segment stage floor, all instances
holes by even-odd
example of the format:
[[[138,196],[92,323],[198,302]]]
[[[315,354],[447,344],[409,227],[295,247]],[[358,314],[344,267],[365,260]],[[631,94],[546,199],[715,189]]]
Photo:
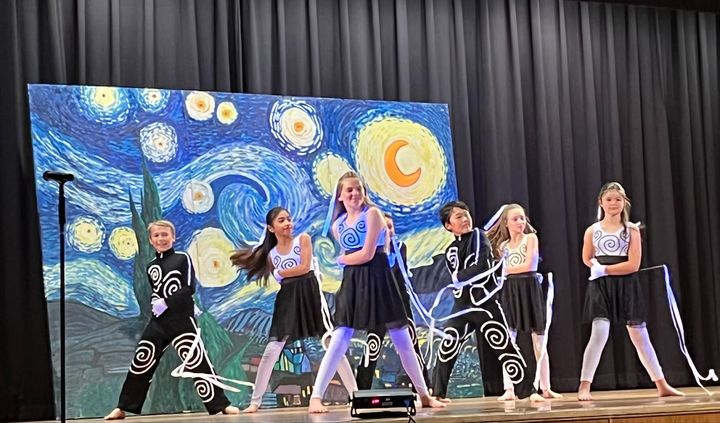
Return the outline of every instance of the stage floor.
[[[444,410],[419,409],[414,419],[418,422],[466,423],[471,422],[570,422],[621,423],[720,422],[720,393],[711,397],[698,388],[684,388],[685,397],[657,398],[655,390],[635,390],[595,392],[593,402],[578,402],[575,393],[564,394],[564,398],[531,405],[528,401],[498,402],[494,397],[456,400]],[[332,406],[328,414],[308,415],[303,408],[261,410],[255,414],[235,416],[218,415],[213,417],[203,413],[143,416],[132,416],[125,420],[134,423],[148,422],[195,423],[207,421],[241,423],[249,422],[276,423],[299,423],[304,422],[325,423],[361,421],[350,417],[349,406]],[[371,420],[375,422],[406,422],[406,418],[380,418]],[[102,422],[102,419],[83,419],[82,422]]]

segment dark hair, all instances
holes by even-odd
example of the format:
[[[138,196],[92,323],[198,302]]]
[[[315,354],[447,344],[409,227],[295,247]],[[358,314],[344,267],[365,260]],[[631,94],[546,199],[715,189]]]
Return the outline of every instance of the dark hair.
[[[276,235],[268,230],[275,219],[282,211],[288,212],[284,207],[274,207],[266,214],[265,223],[265,237],[262,243],[258,246],[251,248],[238,249],[229,256],[232,264],[247,271],[247,279],[250,280],[257,275],[258,284],[265,285],[270,274],[270,269],[268,263],[268,257],[270,252],[278,243]]]
[[[450,201],[441,207],[439,212],[439,216],[440,220],[443,225],[447,224],[450,220],[453,208],[459,208],[465,210],[470,214],[470,210],[467,204],[461,201]]]

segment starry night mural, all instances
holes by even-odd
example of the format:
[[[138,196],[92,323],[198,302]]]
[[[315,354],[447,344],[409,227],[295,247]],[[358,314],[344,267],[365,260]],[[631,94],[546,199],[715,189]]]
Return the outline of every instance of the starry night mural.
[[[177,249],[187,251],[193,259],[199,284],[196,295],[203,338],[219,375],[252,382],[270,323],[277,282],[262,287],[231,266],[228,256],[234,249],[256,244],[262,233],[265,213],[274,206],[285,206],[293,215],[296,233],[310,233],[323,276],[321,285],[331,307],[341,275],[334,262],[339,251],[333,240],[320,235],[336,179],[348,169],[363,175],[373,201],[393,216],[399,237],[406,242],[416,290],[423,303],[431,303],[437,290],[449,282],[440,255],[451,238],[437,220],[440,205],[457,197],[447,105],[110,87],[29,85],[29,94],[38,206],[41,227],[44,277],[54,358],[58,365],[59,232],[57,225],[57,185],[41,180],[44,170],[71,172],[77,179],[67,185],[66,267],[68,338],[68,417],[98,416],[113,408],[142,327],[149,317],[149,294],[144,268],[152,254],[145,231],[146,224],[163,216],[177,226]],[[311,384],[323,351],[318,342],[309,339],[289,346],[287,363],[276,370],[263,406],[302,405],[288,387]],[[189,380],[171,378],[169,373],[179,361],[166,357],[158,370],[143,412],[152,413],[202,409]],[[378,366],[381,386],[398,386],[404,379],[393,349],[389,347]],[[459,375],[455,384],[465,386],[456,396],[483,394],[478,370]],[[238,406],[247,400],[250,391],[245,386],[229,397]],[[353,344],[351,361],[362,356],[364,346]],[[452,301],[446,298],[437,314],[449,310]],[[418,336],[426,338],[422,326]]]

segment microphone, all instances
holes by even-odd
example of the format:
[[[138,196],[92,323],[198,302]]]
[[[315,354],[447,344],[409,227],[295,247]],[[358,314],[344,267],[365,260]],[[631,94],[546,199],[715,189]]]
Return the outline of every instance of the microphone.
[[[47,181],[52,180],[56,181],[59,183],[63,183],[71,181],[75,178],[73,174],[53,171],[45,171],[43,174],[43,179]]]

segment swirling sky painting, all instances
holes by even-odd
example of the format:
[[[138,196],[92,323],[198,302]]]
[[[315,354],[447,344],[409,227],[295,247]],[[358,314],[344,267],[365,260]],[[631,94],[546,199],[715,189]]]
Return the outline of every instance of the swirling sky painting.
[[[67,184],[66,267],[67,301],[79,311],[68,308],[69,336],[73,336],[72,316],[92,311],[99,317],[85,324],[84,332],[106,330],[117,322],[137,320],[143,309],[133,287],[134,267],[146,235],[133,226],[133,207],[142,215],[154,189],[159,213],[177,225],[176,249],[187,251],[193,259],[198,281],[196,300],[200,309],[213,318],[234,343],[252,341],[261,348],[269,326],[277,283],[260,286],[232,267],[228,257],[233,249],[254,245],[262,235],[266,211],[275,206],[285,206],[294,218],[296,233],[309,232],[323,275],[322,288],[331,301],[342,274],[334,263],[339,250],[334,241],[320,235],[337,177],[349,170],[355,170],[365,179],[371,199],[384,211],[393,215],[399,237],[409,245],[409,263],[412,268],[431,267],[451,238],[438,222],[437,211],[443,203],[457,198],[457,192],[447,105],[433,104],[288,97],[210,92],[83,86],[30,85],[29,98],[38,208],[41,228],[45,290],[49,308],[58,300],[59,274],[58,186],[41,178],[46,169],[73,173],[76,180]],[[139,333],[127,330],[129,353],[106,365],[98,377],[117,376],[108,386],[109,405],[114,402]],[[103,410],[80,405],[68,414],[78,416],[100,415]],[[448,281],[426,281],[422,298]],[[77,404],[91,400],[88,393],[78,393]],[[248,368],[253,351],[244,351],[244,365]]]

